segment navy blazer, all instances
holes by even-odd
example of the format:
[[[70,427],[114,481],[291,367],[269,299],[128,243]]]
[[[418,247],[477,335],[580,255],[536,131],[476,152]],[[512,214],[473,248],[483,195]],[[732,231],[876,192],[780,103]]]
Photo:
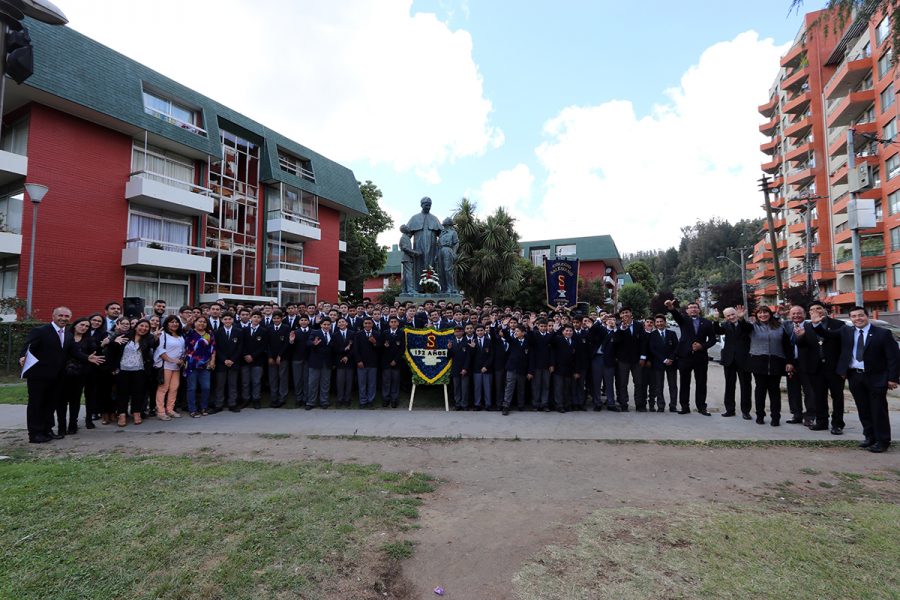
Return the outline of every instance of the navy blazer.
[[[709,362],[708,349],[715,345],[717,340],[712,323],[703,317],[699,318],[698,332],[694,331],[692,320],[674,307],[669,311],[680,328],[681,332],[677,349],[677,355],[679,359],[679,368],[689,368]],[[691,345],[695,342],[701,343],[702,349],[694,352]]]
[[[648,359],[654,369],[661,370],[666,368],[675,366],[678,341],[674,332],[666,329],[661,337],[659,330],[653,332],[646,335],[648,342]],[[673,362],[668,366],[663,362],[668,359]]]
[[[720,335],[724,335],[724,343],[720,359],[720,363],[724,366],[730,366],[734,365],[741,369],[748,369],[748,364],[750,341],[750,336],[745,330],[741,328],[737,322],[733,323],[724,321],[714,323],[714,332]]]
[[[529,363],[529,357],[530,349],[528,341],[524,338],[520,340],[514,338],[509,340],[509,345],[506,356],[506,371],[515,373],[523,376],[527,374]]]
[[[21,352],[20,356],[24,357],[28,350],[39,361],[24,374],[25,379],[55,379],[61,376],[67,360],[73,358],[83,362],[88,360],[75,343],[72,333],[68,331],[64,332],[64,340],[62,344],[53,324],[47,324],[32,329],[28,334]]]
[[[328,333],[331,337],[332,343],[327,343],[325,333],[319,328],[309,332],[306,344],[309,350],[308,361],[308,367],[311,369],[330,369],[332,366],[332,348],[334,337],[333,331]]]
[[[243,358],[243,345],[244,331],[238,325],[233,325],[230,331],[230,335],[226,335],[226,330],[223,324],[214,334],[216,347],[216,370],[219,371],[227,370],[224,360],[230,360],[235,363],[232,368],[237,367],[244,363]]]
[[[380,337],[377,331],[373,328],[370,334],[367,334],[365,330],[361,329],[354,334],[353,355],[353,359],[356,364],[362,362],[365,368],[376,368],[378,365],[378,350],[380,341]],[[374,344],[370,341],[370,337],[374,340]]]
[[[451,376],[460,376],[462,370],[466,370],[467,373],[471,372],[472,364],[472,359],[474,355],[474,349],[470,347],[468,342],[465,336],[461,337],[461,341],[457,341],[456,336],[451,341],[452,346],[449,350],[449,355],[452,360],[451,369]]]
[[[476,346],[473,351],[473,359],[472,368],[473,372],[480,373],[482,368],[486,368],[488,372],[492,372],[494,367],[494,346],[492,341],[486,333],[483,338],[483,348],[479,343],[477,335],[475,339]]]
[[[405,347],[405,334],[402,328],[398,327],[393,335],[389,327],[383,330],[381,336],[381,348],[380,355],[381,367],[384,369],[393,369],[400,368],[404,359]],[[391,366],[391,362],[396,363]]]
[[[866,377],[874,387],[886,387],[887,382],[900,382],[900,350],[890,331],[870,324],[869,331],[865,339],[865,345],[863,356]],[[843,377],[847,377],[854,348],[854,337],[858,335],[854,326],[847,326],[839,330],[841,338],[841,353],[837,367],[837,373]]]
[[[579,343],[575,336],[567,340],[563,335],[554,337],[551,343],[551,365],[554,369],[554,375],[565,377],[571,377],[577,371],[582,371],[579,368]]]

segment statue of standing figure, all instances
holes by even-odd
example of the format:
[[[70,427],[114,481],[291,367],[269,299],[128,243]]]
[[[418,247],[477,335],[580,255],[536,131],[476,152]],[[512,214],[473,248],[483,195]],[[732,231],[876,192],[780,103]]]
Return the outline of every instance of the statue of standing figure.
[[[418,277],[414,272],[417,257],[420,253],[413,248],[412,241],[409,235],[410,231],[407,225],[400,225],[401,236],[399,246],[401,253],[401,280],[402,292],[406,294],[415,292],[417,288]]]
[[[441,223],[437,217],[430,213],[432,202],[430,198],[424,197],[420,200],[421,212],[412,216],[407,225],[410,234],[413,238],[413,249],[419,253],[415,256],[414,271],[415,278],[412,284],[414,289],[418,290],[418,280],[423,270],[431,266],[437,269],[438,249],[438,237],[442,229]]]
[[[455,267],[459,242],[458,235],[454,228],[453,220],[448,216],[443,222],[443,229],[439,236],[440,275],[442,288],[442,291],[446,293],[455,293],[458,291],[456,287]]]

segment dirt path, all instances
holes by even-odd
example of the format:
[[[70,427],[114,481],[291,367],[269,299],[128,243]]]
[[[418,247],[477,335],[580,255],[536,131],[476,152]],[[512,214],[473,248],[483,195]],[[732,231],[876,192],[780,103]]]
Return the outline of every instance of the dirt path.
[[[603,507],[673,508],[685,503],[722,502],[751,502],[786,480],[817,486],[819,481],[833,480],[832,471],[867,473],[900,468],[900,451],[877,455],[849,448],[712,448],[655,444],[566,441],[386,441],[265,437],[255,434],[149,434],[118,439],[111,434],[70,437],[52,448],[40,447],[38,451],[82,454],[114,449],[132,453],[195,454],[247,459],[292,460],[315,458],[380,464],[388,470],[429,472],[443,481],[421,510],[421,528],[410,535],[417,545],[414,556],[403,564],[403,573],[413,589],[412,598],[436,598],[433,588],[442,585],[447,599],[513,599],[511,578],[521,565],[548,544],[567,541],[568,527]],[[21,443],[21,434],[4,434],[3,444]],[[814,476],[800,470],[821,472]]]

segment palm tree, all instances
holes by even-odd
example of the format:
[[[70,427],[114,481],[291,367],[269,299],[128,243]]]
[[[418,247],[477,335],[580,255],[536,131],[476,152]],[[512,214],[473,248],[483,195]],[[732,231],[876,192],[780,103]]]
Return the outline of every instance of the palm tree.
[[[457,259],[457,276],[460,286],[471,300],[479,301],[486,297],[508,297],[515,296],[521,286],[522,280],[521,266],[519,260],[518,234],[515,230],[515,219],[502,207],[484,221],[478,219],[475,213],[476,205],[463,197],[454,216],[454,220],[460,240],[460,244]]]

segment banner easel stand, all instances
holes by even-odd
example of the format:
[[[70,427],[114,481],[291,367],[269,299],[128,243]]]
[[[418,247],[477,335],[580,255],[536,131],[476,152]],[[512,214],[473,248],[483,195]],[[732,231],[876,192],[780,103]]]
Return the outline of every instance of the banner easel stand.
[[[411,393],[408,411],[412,411],[417,385],[413,382]],[[449,412],[448,388],[447,384],[443,384],[443,391],[445,403],[445,411]]]

